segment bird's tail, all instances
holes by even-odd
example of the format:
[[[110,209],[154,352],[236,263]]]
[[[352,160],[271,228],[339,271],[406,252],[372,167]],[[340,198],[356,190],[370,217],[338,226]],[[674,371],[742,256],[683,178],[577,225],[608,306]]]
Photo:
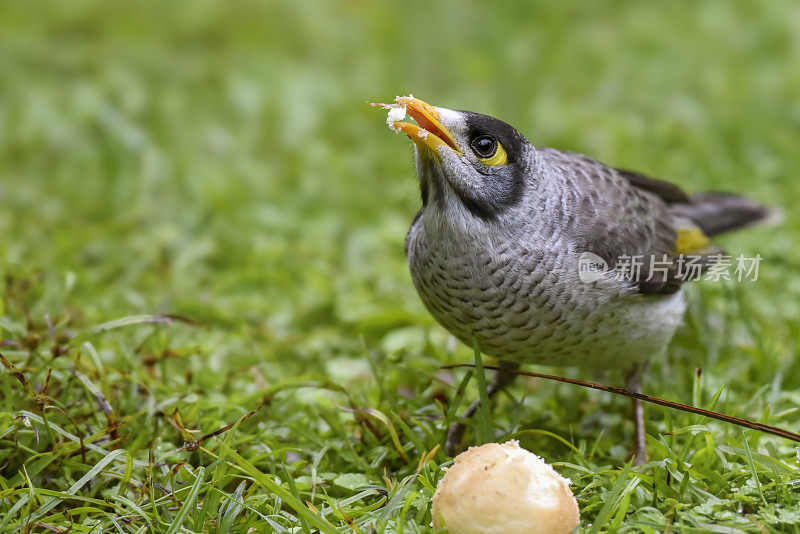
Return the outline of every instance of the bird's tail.
[[[688,203],[673,204],[673,212],[677,215],[690,219],[709,237],[755,224],[760,222],[780,220],[781,215],[779,210],[766,207],[745,197],[729,193],[715,192],[702,192],[690,196]]]

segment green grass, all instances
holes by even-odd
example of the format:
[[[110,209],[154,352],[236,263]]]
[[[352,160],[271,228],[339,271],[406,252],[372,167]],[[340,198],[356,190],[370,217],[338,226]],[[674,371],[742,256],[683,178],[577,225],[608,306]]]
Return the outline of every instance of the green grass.
[[[0,4],[0,349],[9,368],[0,372],[0,532],[429,532],[431,495],[449,460],[439,447],[447,420],[478,395],[473,374],[460,397],[465,371],[442,371],[442,364],[473,362],[471,347],[453,346],[416,299],[403,256],[404,233],[419,204],[408,141],[385,130],[382,114],[364,104],[411,92],[436,104],[491,113],[514,124],[537,144],[581,151],[610,163],[674,180],[689,190],[732,189],[786,209],[784,224],[725,237],[721,242],[730,252],[764,256],[758,283],[697,284],[689,289],[690,311],[667,356],[655,362],[645,392],[796,430],[800,424],[800,278],[800,223],[792,202],[799,197],[800,10],[795,2],[522,2],[504,6],[481,2],[392,2],[379,8],[365,2],[9,2]],[[648,407],[649,466],[624,468],[632,433],[628,400],[564,385],[522,380],[497,399],[492,421],[496,441],[513,435],[571,479],[587,532],[799,532],[800,514],[798,450],[792,442],[656,407]],[[619,384],[614,373],[599,378],[564,369],[569,375]]]

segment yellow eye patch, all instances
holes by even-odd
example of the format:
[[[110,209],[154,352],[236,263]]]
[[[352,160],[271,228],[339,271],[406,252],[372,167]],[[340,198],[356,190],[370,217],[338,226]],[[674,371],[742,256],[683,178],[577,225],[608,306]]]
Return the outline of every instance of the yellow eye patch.
[[[490,157],[486,158],[478,158],[480,162],[486,165],[491,166],[505,165],[507,163],[508,159],[507,153],[501,144],[498,142],[496,146],[496,150],[494,154]]]

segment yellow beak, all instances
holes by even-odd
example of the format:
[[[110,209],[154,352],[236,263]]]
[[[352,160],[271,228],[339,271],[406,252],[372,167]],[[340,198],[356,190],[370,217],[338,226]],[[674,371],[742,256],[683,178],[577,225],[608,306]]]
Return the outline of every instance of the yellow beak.
[[[404,106],[406,111],[418,124],[413,124],[408,122],[398,121],[391,123],[394,129],[403,132],[420,147],[424,146],[430,148],[434,154],[439,154],[439,147],[447,146],[458,154],[462,153],[455,142],[452,133],[439,122],[439,114],[435,107],[419,99],[410,96],[395,98],[396,103]]]

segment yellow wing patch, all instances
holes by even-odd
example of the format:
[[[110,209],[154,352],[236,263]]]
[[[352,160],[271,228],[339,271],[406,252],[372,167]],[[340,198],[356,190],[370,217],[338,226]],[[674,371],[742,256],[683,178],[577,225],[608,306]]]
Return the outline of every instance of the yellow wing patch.
[[[705,234],[698,228],[684,228],[676,230],[677,236],[675,247],[675,254],[689,254],[695,252],[700,252],[708,249],[711,243]]]

